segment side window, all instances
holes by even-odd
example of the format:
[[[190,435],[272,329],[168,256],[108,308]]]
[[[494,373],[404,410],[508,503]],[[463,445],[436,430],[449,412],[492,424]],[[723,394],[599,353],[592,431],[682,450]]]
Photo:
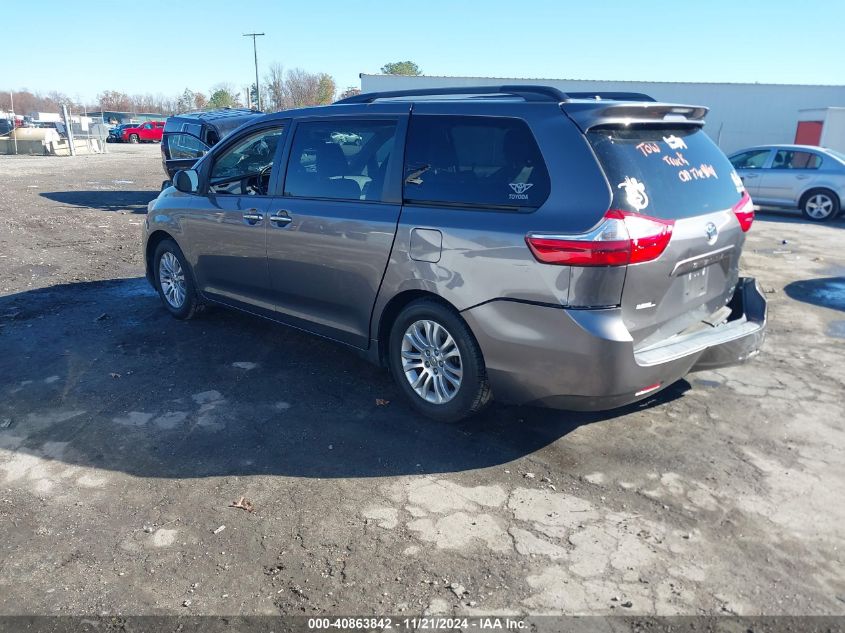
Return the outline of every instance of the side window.
[[[462,116],[412,115],[409,128],[404,175],[404,199],[409,202],[454,204],[467,206],[533,208],[543,204],[550,192],[550,179],[543,157],[527,124],[520,119]]]
[[[265,129],[246,135],[216,157],[211,172],[209,184],[211,192],[218,195],[224,194],[235,195],[267,195],[277,149],[283,137],[284,126]]]
[[[188,134],[172,134],[167,137],[167,145],[171,159],[198,159],[207,152],[209,148],[197,138]]]
[[[764,150],[755,150],[744,152],[733,157],[730,160],[735,169],[759,169],[763,167],[771,151],[765,148]]]
[[[772,166],[773,169],[818,169],[821,164],[821,158],[817,155],[810,152],[783,150],[779,150],[776,154]]]
[[[394,140],[396,123],[392,121],[354,120],[339,119],[334,121],[307,122],[298,124],[293,141],[284,187],[284,196],[375,201],[381,200]]]
[[[149,130],[150,129],[153,127],[151,123],[145,123],[143,127],[143,129]]]

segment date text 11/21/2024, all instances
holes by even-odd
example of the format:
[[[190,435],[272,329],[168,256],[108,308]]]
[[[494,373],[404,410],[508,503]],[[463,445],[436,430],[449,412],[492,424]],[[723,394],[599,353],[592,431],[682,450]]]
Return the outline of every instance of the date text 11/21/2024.
[[[516,618],[498,617],[473,617],[475,618],[425,616],[408,618],[380,617],[368,617],[308,618],[308,626],[309,630],[369,630],[376,629],[385,630],[389,629],[430,630],[436,631],[449,630],[460,630],[465,631],[469,629],[488,630],[522,630],[528,628],[528,623],[524,620]]]

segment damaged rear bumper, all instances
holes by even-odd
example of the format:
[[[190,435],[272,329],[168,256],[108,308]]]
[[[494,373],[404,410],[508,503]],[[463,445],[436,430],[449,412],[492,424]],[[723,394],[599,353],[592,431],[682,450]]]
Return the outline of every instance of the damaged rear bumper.
[[[643,350],[634,350],[632,337],[625,326],[619,309],[575,310],[511,301],[493,301],[462,312],[481,346],[494,396],[498,400],[515,404],[530,404],[576,410],[605,410],[629,404],[650,396],[694,371],[723,367],[744,362],[758,353],[765,337],[766,325],[766,299],[753,278],[740,278],[729,306],[732,312],[726,323],[691,334],[676,336]]]

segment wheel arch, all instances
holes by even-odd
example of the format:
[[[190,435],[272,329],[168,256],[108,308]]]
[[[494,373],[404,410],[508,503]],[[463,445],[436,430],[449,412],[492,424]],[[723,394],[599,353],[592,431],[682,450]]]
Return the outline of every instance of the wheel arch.
[[[835,188],[829,186],[817,184],[808,188],[808,189],[803,192],[799,198],[799,208],[803,208],[803,207],[810,195],[816,192],[823,192],[831,194],[839,204],[841,210],[842,205],[842,200]]]
[[[161,242],[167,239],[173,240],[181,250],[181,247],[175,237],[167,231],[161,229],[157,229],[148,238],[145,249],[145,274],[150,283],[154,283],[155,278],[152,261],[156,249]]]
[[[460,313],[455,306],[441,296],[431,291],[420,289],[409,289],[401,292],[392,297],[385,306],[380,315],[376,332],[377,348],[377,363],[382,366],[387,366],[387,356],[389,340],[389,334],[394,322],[403,309],[411,303],[419,299],[431,299],[449,308],[459,315]]]

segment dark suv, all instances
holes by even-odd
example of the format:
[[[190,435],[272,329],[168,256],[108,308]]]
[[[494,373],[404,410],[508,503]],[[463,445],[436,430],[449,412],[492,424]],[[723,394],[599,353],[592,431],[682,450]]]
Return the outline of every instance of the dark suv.
[[[176,171],[192,168],[198,159],[227,134],[246,122],[264,114],[254,110],[224,108],[216,110],[187,113],[171,116],[166,120],[161,144],[162,164],[168,179],[163,185],[169,185]]]
[[[752,203],[728,160],[702,130],[706,107],[659,103],[639,94],[566,94],[546,86],[501,86],[362,94],[327,106],[269,114],[230,134],[152,203],[143,230],[147,276],[174,317],[187,319],[206,301],[238,308],[338,341],[389,367],[399,387],[419,410],[436,419],[453,421],[479,410],[492,399],[584,410],[607,409],[646,398],[693,371],[739,363],[757,353],[765,336],[766,302],[753,279],[738,277],[740,252],[753,219]]]

